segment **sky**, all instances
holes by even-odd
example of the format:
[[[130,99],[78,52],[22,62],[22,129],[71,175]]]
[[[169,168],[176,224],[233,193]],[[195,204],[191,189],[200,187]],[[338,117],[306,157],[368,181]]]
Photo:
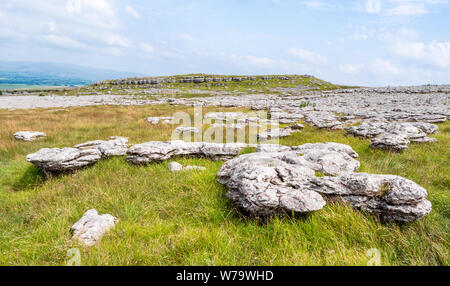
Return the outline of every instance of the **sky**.
[[[315,0],[308,1],[296,0],[74,0],[2,0],[0,7],[0,61],[23,61],[67,63],[144,74],[149,76],[197,73],[222,74],[310,74],[331,82],[342,84],[372,86],[427,84],[450,84],[450,0],[355,0],[337,1]]]

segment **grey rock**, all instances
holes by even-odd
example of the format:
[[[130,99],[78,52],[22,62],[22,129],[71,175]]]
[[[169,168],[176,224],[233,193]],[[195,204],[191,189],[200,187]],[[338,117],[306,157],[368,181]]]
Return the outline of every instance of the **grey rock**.
[[[32,141],[36,140],[40,138],[46,137],[46,134],[42,132],[32,131],[21,131],[17,132],[13,135],[15,139],[29,142]]]
[[[135,145],[128,149],[126,160],[131,163],[136,164],[144,164],[152,162],[158,162],[166,160],[174,156],[180,156],[184,155],[207,158],[218,160],[229,159],[238,155],[243,148],[247,147],[247,144],[241,143],[227,143],[227,144],[203,142],[186,142],[178,140],[176,141],[169,141],[165,142],[157,141],[149,142]]]
[[[42,170],[48,174],[57,173],[69,172],[88,166],[95,164],[102,157],[102,153],[96,149],[86,149],[86,150],[74,148],[44,148],[35,153],[27,155],[26,160]]]
[[[103,158],[108,158],[114,156],[121,156],[125,155],[127,150],[128,144],[128,138],[122,137],[112,136],[109,141],[98,140],[94,141],[90,141],[80,144],[74,146],[74,148],[83,150],[90,149],[96,149],[101,152]]]
[[[174,117],[150,117],[146,118],[146,121],[154,125],[158,124],[161,120],[164,123],[171,123],[173,121]]]
[[[99,215],[95,209],[91,209],[86,212],[79,221],[74,224],[71,228],[72,235],[72,240],[78,241],[81,244],[85,246],[92,246],[101,240],[105,233],[107,233],[118,222],[117,218],[116,218],[109,214]]]
[[[168,167],[169,171],[172,172],[177,172],[182,170],[183,168],[184,167],[180,164],[176,162],[171,162]]]
[[[181,133],[199,133],[199,130],[195,127],[177,127],[175,130],[176,132]]]
[[[371,140],[370,147],[372,148],[386,150],[390,150],[399,151],[407,149],[410,142],[405,136],[399,135],[390,134],[386,133],[376,137]]]

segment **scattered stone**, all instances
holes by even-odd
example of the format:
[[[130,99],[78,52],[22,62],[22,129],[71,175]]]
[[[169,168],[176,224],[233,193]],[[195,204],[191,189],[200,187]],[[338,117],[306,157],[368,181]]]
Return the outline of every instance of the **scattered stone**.
[[[15,139],[29,142],[32,141],[36,140],[40,138],[46,137],[46,134],[42,132],[32,131],[21,131],[14,134]]]
[[[184,167],[180,164],[176,162],[171,162],[168,167],[170,172],[177,172],[182,170],[183,168]]]
[[[371,140],[370,148],[371,147],[372,148],[386,150],[390,150],[399,151],[407,149],[410,142],[405,136],[390,134],[383,134],[381,135],[376,137]]]
[[[161,121],[166,124],[171,123],[173,121],[174,117],[150,117],[146,118],[146,121],[154,125],[158,124]]]
[[[74,224],[71,228],[72,235],[72,239],[77,241],[85,246],[92,246],[101,240],[102,236],[118,223],[118,219],[109,214],[99,215],[96,209],[91,209],[86,212],[79,221]]]
[[[305,114],[305,121],[311,125],[316,127],[320,129],[324,128],[336,130],[337,129],[341,129],[343,128],[343,124],[336,115],[331,112],[321,111],[313,111]]]
[[[176,132],[181,133],[199,133],[199,130],[195,127],[177,127],[175,130]]]
[[[279,129],[269,129],[266,131],[262,132],[257,135],[257,138],[260,140],[266,140],[270,139],[286,137],[290,136],[293,132],[297,132],[298,130],[293,131],[291,128],[287,127]]]

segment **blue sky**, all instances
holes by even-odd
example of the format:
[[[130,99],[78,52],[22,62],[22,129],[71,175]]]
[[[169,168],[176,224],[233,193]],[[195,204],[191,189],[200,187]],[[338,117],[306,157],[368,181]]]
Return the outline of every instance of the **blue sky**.
[[[195,73],[234,74],[311,74],[336,83],[373,86],[436,83],[450,83],[450,0],[359,0],[337,1],[314,0],[308,1],[294,0],[71,0],[3,0],[0,9],[0,60],[56,62],[67,63],[154,75],[163,75]]]

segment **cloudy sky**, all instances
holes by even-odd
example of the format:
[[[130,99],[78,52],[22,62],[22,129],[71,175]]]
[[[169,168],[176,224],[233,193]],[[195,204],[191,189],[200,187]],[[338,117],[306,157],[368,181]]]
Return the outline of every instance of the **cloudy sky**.
[[[154,75],[162,75],[194,73],[235,74],[311,74],[336,83],[373,86],[436,83],[450,83],[450,0],[355,0],[337,1],[315,0],[307,1],[295,0],[76,0],[2,0],[0,7],[0,60],[54,62],[74,64]]]

